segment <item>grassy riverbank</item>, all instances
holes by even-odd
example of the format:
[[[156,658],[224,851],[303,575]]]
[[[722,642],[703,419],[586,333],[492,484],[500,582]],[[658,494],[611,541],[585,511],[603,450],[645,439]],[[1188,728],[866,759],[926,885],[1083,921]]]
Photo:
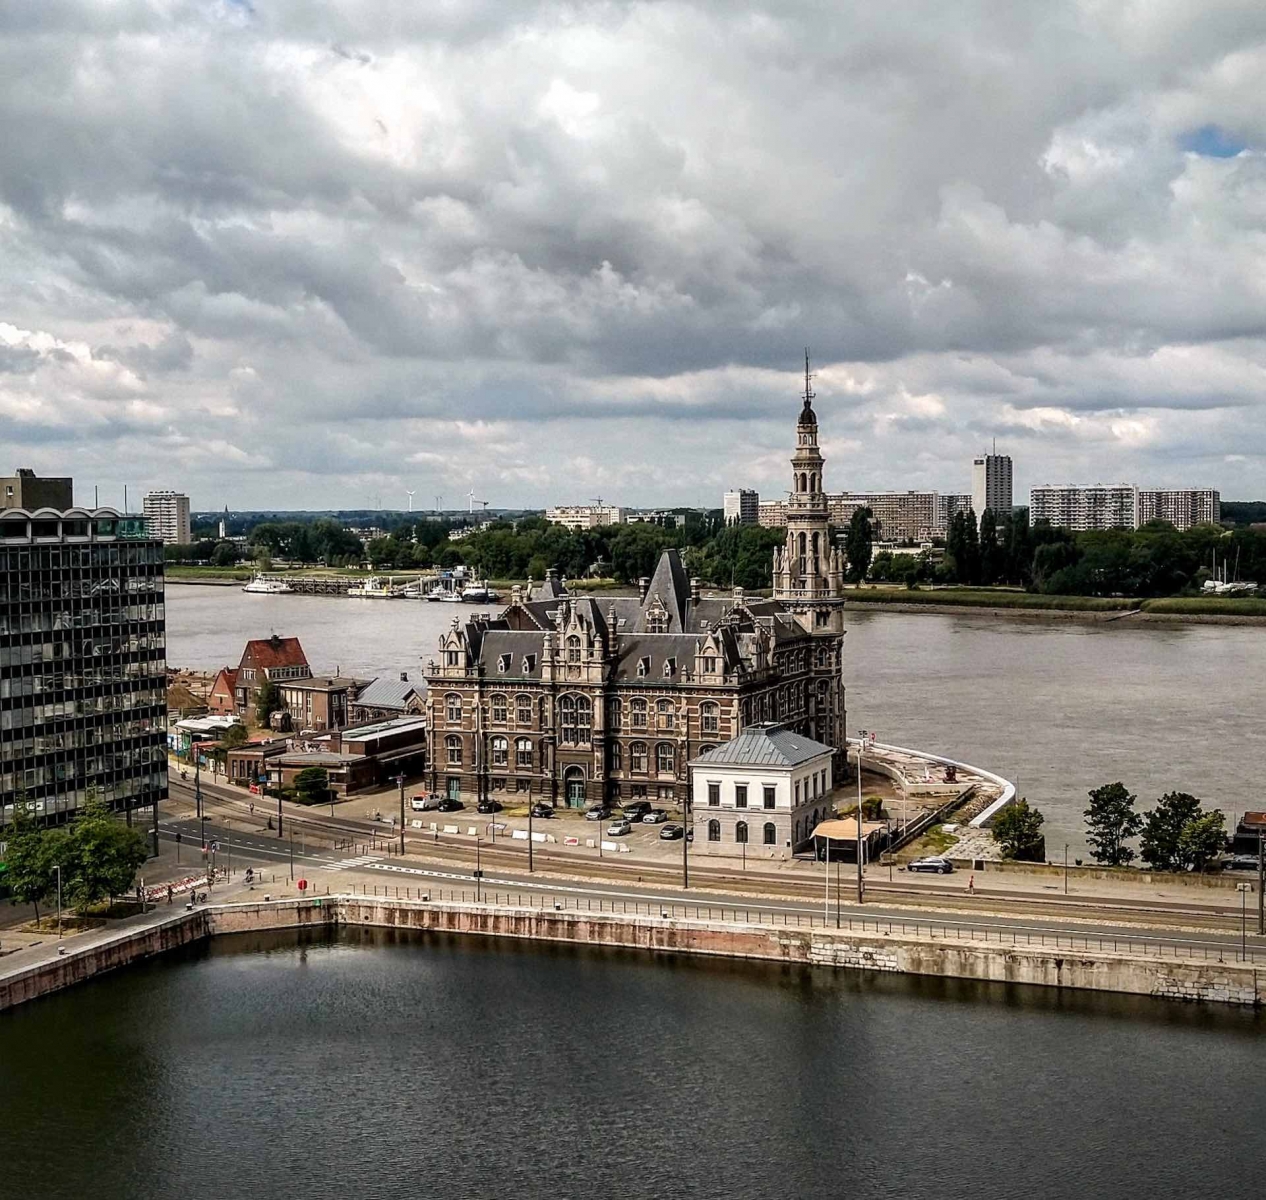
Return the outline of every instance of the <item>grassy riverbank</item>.
[[[1044,595],[1009,589],[967,588],[916,589],[863,587],[846,591],[846,599],[851,603],[981,607],[985,608],[1048,611],[1101,612],[1126,611],[1139,608],[1146,603],[1135,598],[1064,596]]]

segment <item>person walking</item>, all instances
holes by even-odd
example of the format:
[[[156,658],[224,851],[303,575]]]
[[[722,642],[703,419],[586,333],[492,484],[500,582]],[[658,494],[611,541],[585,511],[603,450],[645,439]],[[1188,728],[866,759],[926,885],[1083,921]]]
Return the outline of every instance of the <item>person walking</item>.
[[[167,902],[170,906],[173,902],[174,891],[173,887],[170,883],[167,887]]]
[[[974,894],[974,873],[969,876],[969,880],[967,890],[969,894]]]

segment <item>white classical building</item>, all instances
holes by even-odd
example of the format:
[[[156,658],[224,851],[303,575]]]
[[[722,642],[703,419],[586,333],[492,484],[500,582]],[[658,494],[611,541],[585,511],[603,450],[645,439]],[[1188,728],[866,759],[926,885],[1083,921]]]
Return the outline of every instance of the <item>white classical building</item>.
[[[786,859],[809,839],[819,822],[829,816],[835,749],[777,723],[748,725],[738,736],[689,762],[694,831],[693,852],[733,857],[746,856],[762,859]]]

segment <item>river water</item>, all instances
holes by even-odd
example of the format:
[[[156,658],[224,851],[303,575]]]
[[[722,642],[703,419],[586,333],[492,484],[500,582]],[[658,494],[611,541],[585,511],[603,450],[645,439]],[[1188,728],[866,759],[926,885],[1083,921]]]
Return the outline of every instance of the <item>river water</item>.
[[[478,1197],[622,1198],[921,1197],[955,1200],[1259,1195],[1266,1048],[1260,1016],[1131,998],[1062,994],[1035,989],[352,930],[330,943],[275,936],[219,940],[30,1004],[0,1017],[0,1088],[5,1100],[4,1196],[137,1200],[200,1197],[356,1197],[360,1200]]]
[[[1188,791],[1225,810],[1229,820],[1246,808],[1263,807],[1259,781],[1266,752],[1261,713],[1266,704],[1266,629],[1244,626],[1061,621],[958,614],[849,611],[845,662],[850,731],[875,729],[879,740],[948,755],[1001,773],[1046,814],[1047,856],[1059,859],[1067,842],[1076,856],[1084,851],[1082,816],[1088,789],[1119,779],[1137,793],[1142,808],[1168,790]],[[468,615],[468,606],[301,596],[247,596],[235,588],[171,585],[167,593],[168,660],[172,665],[211,671],[238,661],[245,639],[274,633],[299,636],[315,670],[371,677],[404,671],[416,676],[455,614]]]

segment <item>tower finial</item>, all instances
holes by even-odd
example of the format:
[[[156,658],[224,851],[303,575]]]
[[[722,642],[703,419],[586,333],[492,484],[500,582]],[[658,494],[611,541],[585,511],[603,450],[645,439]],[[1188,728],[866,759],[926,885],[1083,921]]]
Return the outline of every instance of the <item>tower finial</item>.
[[[805,347],[805,386],[803,396],[807,407],[815,397],[815,393],[811,389],[811,380],[813,376],[810,370],[809,348]]]

